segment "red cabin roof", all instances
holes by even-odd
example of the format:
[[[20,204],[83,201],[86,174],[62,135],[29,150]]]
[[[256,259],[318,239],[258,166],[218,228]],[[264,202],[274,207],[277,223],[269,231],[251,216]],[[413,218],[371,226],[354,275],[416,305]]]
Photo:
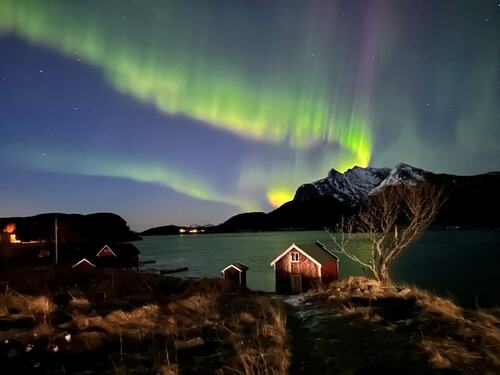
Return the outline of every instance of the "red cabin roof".
[[[319,266],[323,265],[332,261],[338,261],[338,257],[330,251],[321,242],[317,241],[312,244],[296,244],[294,243],[276,258],[271,262],[271,266],[274,266],[276,262],[289,252],[289,251],[294,250],[298,251]]]

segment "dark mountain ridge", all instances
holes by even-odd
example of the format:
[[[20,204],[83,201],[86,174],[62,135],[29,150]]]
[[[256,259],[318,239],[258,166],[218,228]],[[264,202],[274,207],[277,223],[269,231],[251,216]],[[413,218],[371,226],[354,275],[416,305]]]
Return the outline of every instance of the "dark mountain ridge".
[[[236,215],[212,230],[219,232],[246,230],[315,229],[332,227],[337,224],[342,216],[354,213],[363,201],[373,195],[379,193],[388,186],[407,184],[412,185],[430,181],[442,188],[445,200],[434,226],[443,227],[500,228],[500,171],[471,176],[462,176],[447,174],[437,174],[402,163],[393,168],[355,167],[343,173],[332,169],[324,179],[301,185],[297,190],[293,200],[268,213],[250,213]]]

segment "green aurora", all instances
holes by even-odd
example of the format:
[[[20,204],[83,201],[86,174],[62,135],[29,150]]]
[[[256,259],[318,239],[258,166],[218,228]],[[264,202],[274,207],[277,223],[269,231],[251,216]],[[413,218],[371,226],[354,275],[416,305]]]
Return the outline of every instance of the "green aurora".
[[[61,54],[69,59],[78,58],[98,70],[113,89],[159,110],[166,116],[185,116],[216,132],[226,132],[248,143],[252,151],[237,167],[240,176],[230,189],[220,193],[213,178],[204,175],[202,169],[188,168],[174,157],[166,161],[122,159],[112,152],[100,154],[99,160],[81,150],[61,151],[58,157],[73,160],[72,164],[53,161],[36,162],[24,153],[14,157],[18,162],[38,169],[78,174],[126,178],[141,182],[164,185],[194,198],[228,203],[245,210],[270,208],[265,200],[276,206],[291,198],[298,185],[324,176],[331,167],[343,171],[356,165],[390,166],[402,160],[425,168],[461,172],[477,171],[479,163],[472,155],[481,154],[484,160],[498,160],[499,111],[492,111],[498,98],[500,49],[495,41],[500,29],[496,14],[499,8],[494,1],[475,8],[467,1],[456,2],[453,7],[433,1],[427,8],[406,0],[395,3],[382,0],[354,3],[343,1],[128,1],[0,0],[0,35],[12,35]],[[259,147],[276,147],[276,152],[260,153]]]
[[[319,168],[308,176],[301,174],[284,186],[293,171],[286,172],[278,183],[271,181],[267,192],[273,196],[273,185],[279,185],[280,203],[290,198],[300,178],[322,176],[325,165],[343,170],[356,165],[365,166],[369,164],[372,139],[366,106],[360,102],[361,94],[353,90],[351,101],[341,100],[341,94],[327,85],[328,77],[342,70],[347,63],[337,58],[337,49],[333,48],[330,55],[313,61],[303,61],[300,56],[324,52],[331,41],[327,37],[318,38],[314,29],[293,31],[290,36],[272,28],[264,33],[276,36],[264,42],[265,35],[261,35],[253,47],[258,48],[263,41],[266,52],[266,64],[242,64],[232,56],[249,56],[248,45],[229,39],[224,35],[230,26],[220,27],[212,9],[207,3],[196,5],[196,13],[190,11],[190,6],[164,2],[152,7],[115,4],[104,8],[89,6],[81,7],[77,3],[65,1],[6,1],[0,2],[0,29],[56,49],[70,56],[75,54],[101,69],[105,77],[117,90],[153,104],[166,113],[175,114],[181,113],[215,127],[221,128],[243,137],[265,142],[280,143],[287,142],[296,150],[313,147],[320,142],[331,144],[330,151]],[[235,22],[234,27],[240,28],[238,39],[249,40],[256,31]],[[128,26],[119,31],[114,26],[117,13],[129,19]],[[147,43],[133,25],[148,25],[152,32],[141,33],[148,36]],[[187,183],[185,189],[177,185],[171,187],[198,198],[204,197],[200,192],[193,194]],[[282,49],[288,43],[284,38],[296,41],[292,51]],[[137,178],[132,171],[129,178]],[[213,195],[207,195],[205,199],[213,199]],[[242,15],[233,18],[240,21]],[[286,169],[291,166],[279,166]]]

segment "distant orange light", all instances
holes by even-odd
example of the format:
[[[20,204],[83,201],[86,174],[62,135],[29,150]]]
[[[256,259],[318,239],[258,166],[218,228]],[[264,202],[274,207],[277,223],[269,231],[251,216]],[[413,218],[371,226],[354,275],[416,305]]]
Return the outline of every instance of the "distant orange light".
[[[14,223],[10,223],[8,224],[7,224],[4,230],[4,232],[8,233],[9,234],[15,233],[14,232],[16,228],[16,225]]]

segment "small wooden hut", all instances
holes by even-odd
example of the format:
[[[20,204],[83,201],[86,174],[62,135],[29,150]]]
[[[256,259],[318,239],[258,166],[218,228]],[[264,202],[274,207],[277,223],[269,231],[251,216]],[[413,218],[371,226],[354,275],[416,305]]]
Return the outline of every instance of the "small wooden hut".
[[[328,284],[338,279],[339,273],[338,257],[331,252],[320,242],[318,241],[312,244],[293,244],[270,263],[275,271],[276,292],[283,294],[294,294],[301,293],[316,286]]]
[[[227,265],[224,269],[220,270],[222,275],[225,280],[228,280],[241,287],[244,288],[246,287],[246,273],[249,267],[239,262],[238,262]]]

